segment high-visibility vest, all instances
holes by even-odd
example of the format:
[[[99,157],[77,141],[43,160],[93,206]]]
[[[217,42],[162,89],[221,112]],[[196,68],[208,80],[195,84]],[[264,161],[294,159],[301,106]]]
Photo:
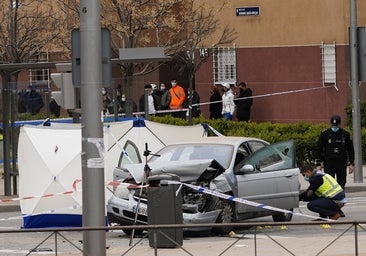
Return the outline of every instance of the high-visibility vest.
[[[328,174],[315,174],[318,175],[322,175],[323,179],[323,184],[315,191],[315,195],[319,197],[330,198],[334,197],[336,195],[342,191],[342,188],[332,176]]]

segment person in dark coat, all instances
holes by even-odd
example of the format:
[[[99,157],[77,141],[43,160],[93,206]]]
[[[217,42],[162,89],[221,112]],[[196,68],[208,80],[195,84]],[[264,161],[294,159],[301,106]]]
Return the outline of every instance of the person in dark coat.
[[[324,172],[330,175],[335,178],[340,186],[345,190],[345,186],[347,178],[347,166],[349,166],[349,174],[353,173],[354,169],[354,165],[355,155],[353,143],[349,132],[345,130],[340,127],[341,119],[339,115],[333,115],[330,120],[331,127],[321,132],[315,150],[314,154],[315,158],[315,163],[318,169],[321,169],[321,163],[323,163],[324,168]],[[340,212],[342,218],[346,215],[342,212]]]
[[[315,153],[315,159],[316,165],[320,167],[322,162],[324,166],[324,172],[329,174],[337,179],[337,181],[343,189],[345,188],[347,172],[347,166],[349,166],[349,173],[353,173],[354,167],[354,162],[355,156],[353,143],[349,132],[345,130],[340,127],[341,119],[339,115],[333,115],[330,120],[331,124],[331,127],[321,132],[316,146]]]
[[[60,117],[60,109],[61,109],[60,105],[58,105],[56,101],[52,96],[49,103],[49,107],[50,113],[56,117]]]
[[[45,105],[44,104],[41,94],[38,92],[36,90],[34,86],[31,86],[29,87],[30,91],[25,95],[26,107],[27,113],[29,113],[32,115],[34,115],[40,113],[41,108]]]
[[[151,84],[147,84],[145,85],[144,86],[144,93],[140,96],[139,105],[139,111],[141,112],[145,112],[145,91],[147,91],[147,95],[148,99],[147,98],[148,107],[147,105],[148,113],[149,114],[156,114],[157,106],[158,108],[157,104],[156,95],[153,95],[153,89]]]
[[[201,115],[200,106],[200,97],[198,93],[197,93],[195,89],[193,89],[192,88],[193,94],[189,88],[187,93],[188,97],[187,96],[183,104],[184,109],[185,108],[189,108],[189,100],[191,96],[192,98],[192,117],[199,117],[200,113]]]
[[[236,116],[239,121],[243,121],[247,122],[250,121],[251,107],[253,102],[252,95],[252,91],[249,87],[248,89],[245,82],[240,82],[238,86],[239,88],[239,93],[238,97],[234,101],[237,107],[236,112]]]
[[[27,111],[27,109],[26,104],[27,106],[26,100],[27,92],[24,90],[22,90],[22,91],[18,93],[18,113],[26,113]]]
[[[161,97],[161,101],[160,103],[162,107],[162,110],[168,110],[169,108],[170,101],[171,99],[169,89],[171,89],[166,87],[168,86],[164,83],[161,83],[160,85]]]
[[[218,119],[222,118],[222,113],[221,115],[222,109],[222,98],[220,92],[220,88],[217,86],[213,85],[211,90],[210,103],[209,107],[210,117],[208,118],[213,119]]]

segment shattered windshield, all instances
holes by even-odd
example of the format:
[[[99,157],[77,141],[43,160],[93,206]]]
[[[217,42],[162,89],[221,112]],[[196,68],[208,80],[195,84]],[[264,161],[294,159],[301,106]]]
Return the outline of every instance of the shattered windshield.
[[[233,156],[234,146],[230,145],[216,144],[181,144],[179,145],[171,145],[164,148],[157,153],[161,157],[153,156],[150,161],[161,161],[165,162],[170,161],[184,161],[191,160],[210,159],[214,159],[222,165],[226,169],[228,169]]]

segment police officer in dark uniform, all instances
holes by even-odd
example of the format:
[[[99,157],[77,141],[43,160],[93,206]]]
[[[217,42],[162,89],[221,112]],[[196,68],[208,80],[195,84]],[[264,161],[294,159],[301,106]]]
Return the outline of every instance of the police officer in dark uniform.
[[[346,180],[347,172],[347,164],[349,167],[349,174],[353,173],[354,167],[354,147],[349,133],[340,127],[341,119],[339,115],[333,115],[330,120],[331,127],[325,130],[321,133],[316,146],[315,155],[316,160],[315,161],[317,167],[319,170],[322,162],[324,167],[324,172],[336,178],[337,181],[342,188],[345,189]],[[343,212],[340,212],[342,217],[344,217]]]

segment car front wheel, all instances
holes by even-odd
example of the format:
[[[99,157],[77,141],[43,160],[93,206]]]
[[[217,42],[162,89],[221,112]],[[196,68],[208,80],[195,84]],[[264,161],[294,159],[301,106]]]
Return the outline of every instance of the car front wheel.
[[[293,214],[289,213],[288,213],[278,212],[280,213],[273,214],[272,217],[273,221],[276,222],[288,222],[292,220]],[[294,209],[290,209],[291,213],[293,210]]]
[[[221,212],[218,217],[216,223],[227,224],[227,223],[231,223],[233,219],[233,207],[231,203],[229,202],[224,201],[220,200],[221,207],[220,207],[222,211]],[[233,227],[231,226],[227,226],[223,225],[223,226],[213,228],[212,232],[215,234],[225,235],[229,233],[233,230]]]

